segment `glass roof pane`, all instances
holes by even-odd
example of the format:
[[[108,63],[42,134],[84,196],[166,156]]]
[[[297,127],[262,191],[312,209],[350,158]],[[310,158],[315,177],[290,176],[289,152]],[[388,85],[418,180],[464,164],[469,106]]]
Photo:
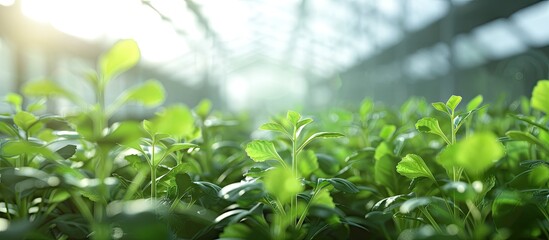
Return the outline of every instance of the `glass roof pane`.
[[[522,10],[514,14],[511,19],[513,23],[517,25],[524,33],[520,35],[526,41],[531,45],[536,47],[543,46],[549,44],[549,31],[545,31],[541,29],[547,29],[547,23],[549,23],[549,1],[544,1],[537,4]]]
[[[522,41],[511,25],[507,21],[499,19],[476,28],[473,32],[473,37],[476,42],[482,46],[481,50],[483,51],[485,55],[492,59],[499,59],[517,54],[526,50],[527,46]]]

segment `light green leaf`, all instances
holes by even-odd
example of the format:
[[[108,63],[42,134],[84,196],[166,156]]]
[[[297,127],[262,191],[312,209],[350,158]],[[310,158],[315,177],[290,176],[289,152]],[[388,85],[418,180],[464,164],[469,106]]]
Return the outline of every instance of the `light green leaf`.
[[[377,161],[386,155],[392,156],[393,155],[394,155],[391,147],[389,147],[388,143],[384,142],[381,142],[376,148],[374,153],[374,157]]]
[[[441,129],[437,119],[430,117],[426,117],[419,120],[418,121],[415,126],[418,131],[428,133],[435,134],[441,137],[445,142],[449,144],[450,142]]]
[[[301,119],[301,115],[299,113],[290,110],[290,111],[287,112],[287,117],[286,117],[289,122],[292,123],[293,126],[296,126],[299,120]]]
[[[152,134],[167,134],[175,138],[183,138],[193,134],[194,130],[195,130],[194,119],[191,112],[188,107],[182,104],[177,104],[161,110],[149,123],[144,123]]]
[[[284,161],[277,152],[272,142],[264,140],[254,140],[246,145],[246,149],[245,150],[248,156],[253,160],[257,162],[262,162],[268,160],[276,160],[282,163],[284,163]]]
[[[211,111],[212,107],[212,102],[208,99],[202,99],[194,109],[195,113],[200,117],[203,119],[207,119],[206,118]]]
[[[18,112],[22,110],[22,103],[23,99],[22,99],[21,95],[14,93],[8,93],[5,97],[5,101],[10,104],[15,108],[16,112]]]
[[[379,134],[381,138],[387,141],[392,137],[396,130],[396,126],[392,125],[384,125]]]
[[[316,155],[315,155],[314,151],[310,150],[308,150],[300,153],[298,156],[297,166],[300,173],[301,173],[301,177],[308,178],[319,166]]]
[[[298,137],[300,134],[303,128],[307,125],[313,122],[313,119],[309,118],[305,118],[298,121],[296,125],[296,136]]]
[[[303,187],[301,183],[291,171],[290,169],[284,168],[276,168],[268,172],[267,172],[264,178],[264,182],[265,190],[272,195],[276,197],[280,202],[282,204],[289,202],[291,198],[296,196],[299,193],[303,191]]]
[[[421,177],[425,177],[430,179],[436,181],[432,173],[421,157],[417,155],[413,154],[408,154],[399,162],[395,170],[402,175],[411,179]]]
[[[284,127],[280,124],[276,122],[268,122],[270,123],[266,123],[260,126],[259,129],[264,130],[273,131],[277,131],[288,135],[288,136],[290,135]]]
[[[448,100],[446,103],[446,106],[452,111],[454,111],[459,104],[461,102],[462,98],[461,96],[452,95]]]
[[[478,108],[483,101],[483,97],[482,95],[478,95],[471,100],[470,100],[466,107],[466,110],[469,111],[473,111],[473,110]]]
[[[305,140],[302,145],[298,148],[297,152],[299,152],[304,149],[304,147],[308,145],[311,142],[316,139],[323,138],[337,138],[345,136],[343,134],[335,132],[317,132],[319,133],[315,133]]]
[[[103,84],[105,84],[117,75],[126,71],[135,66],[138,62],[140,58],[140,52],[136,42],[133,40],[121,40],[114,45],[109,51],[100,57],[98,65],[99,65],[101,75],[103,79]]]
[[[448,109],[447,105],[442,102],[434,102],[436,103],[432,103],[432,106],[437,110],[443,112],[447,114],[451,114],[449,109]]]
[[[359,111],[360,116],[362,120],[365,120],[368,114],[373,111],[374,105],[373,101],[370,99],[364,99],[361,104]]]
[[[148,107],[153,107],[159,105],[163,103],[165,99],[165,92],[164,88],[160,82],[156,80],[148,80],[142,84],[133,88],[129,89],[123,93],[120,99],[120,105],[124,104],[128,102],[136,102]]]
[[[4,122],[1,122],[0,120],[0,132],[13,137],[18,135],[18,133],[16,129],[10,125]]]
[[[16,142],[8,142],[3,146],[2,151],[2,155],[7,156],[15,156],[23,154],[35,154],[43,156],[46,158],[56,160],[61,159],[61,157],[57,154],[47,148],[36,143],[30,142],[26,142],[18,141]]]
[[[314,197],[311,201],[311,205],[324,206],[332,209],[335,208],[335,202],[334,204],[333,199],[330,195],[330,194],[328,190],[324,188],[325,189],[321,189]]]
[[[504,156],[505,152],[502,144],[498,142],[498,138],[492,133],[488,132],[480,132],[474,134],[467,138],[453,145],[448,147],[443,151],[442,151],[437,160],[440,164],[444,166],[449,173],[452,167],[452,166],[463,167],[470,177],[481,177],[483,173],[497,161]]]
[[[25,131],[28,131],[33,125],[37,123],[38,119],[36,116],[31,113],[23,111],[19,111],[21,112],[16,113],[13,119],[14,123],[19,127]]]
[[[546,188],[549,181],[549,167],[545,164],[540,164],[531,171],[528,176],[528,179],[531,184],[537,188]]]
[[[508,131],[506,134],[508,137],[514,140],[521,141],[525,141],[538,146],[539,147],[549,153],[549,147],[548,147],[539,139],[535,137],[531,134],[527,132],[515,131]]]
[[[54,81],[46,79],[42,79],[44,80],[39,80],[30,82],[26,84],[23,88],[23,92],[26,96],[41,97],[49,97],[53,96],[60,97],[64,97],[73,102],[74,103],[82,105],[83,100],[75,95],[66,90]]]
[[[531,104],[532,108],[539,110],[545,113],[545,114],[549,114],[549,80],[540,80],[534,88],[532,93]]]

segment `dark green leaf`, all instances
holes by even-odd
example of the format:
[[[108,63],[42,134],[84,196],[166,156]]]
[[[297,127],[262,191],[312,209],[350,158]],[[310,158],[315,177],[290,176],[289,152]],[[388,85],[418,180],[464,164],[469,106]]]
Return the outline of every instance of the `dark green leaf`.
[[[343,192],[350,193],[358,193],[359,191],[355,184],[345,179],[339,178],[331,178],[327,179],[323,178],[319,178],[318,181],[319,184],[326,182],[332,185],[336,189]]]
[[[68,159],[72,157],[76,152],[76,146],[74,145],[67,145],[57,150],[56,153],[60,155],[63,159]]]

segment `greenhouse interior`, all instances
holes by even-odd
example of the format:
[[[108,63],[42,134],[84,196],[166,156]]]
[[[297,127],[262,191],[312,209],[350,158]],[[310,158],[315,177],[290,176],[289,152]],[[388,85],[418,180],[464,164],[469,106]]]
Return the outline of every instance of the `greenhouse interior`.
[[[171,0],[0,0],[0,239],[309,239],[549,239],[549,31],[549,1],[535,0]]]

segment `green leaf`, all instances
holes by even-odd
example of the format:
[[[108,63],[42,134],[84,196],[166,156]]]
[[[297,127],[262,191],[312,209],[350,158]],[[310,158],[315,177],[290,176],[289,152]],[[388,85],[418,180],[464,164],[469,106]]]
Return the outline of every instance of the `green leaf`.
[[[167,134],[175,138],[181,138],[189,136],[193,133],[195,129],[194,120],[191,112],[187,106],[181,104],[177,104],[162,110],[148,123],[146,129],[149,129],[149,133],[154,134]]]
[[[28,131],[32,126],[38,122],[38,118],[34,115],[31,113],[23,111],[19,111],[21,112],[16,113],[13,119],[14,123],[19,127],[25,131]]]
[[[359,111],[360,116],[363,121],[366,119],[367,115],[373,111],[374,105],[373,101],[370,99],[364,99],[361,104]]]
[[[259,129],[264,130],[271,131],[275,131],[283,133],[289,136],[291,135],[287,132],[287,131],[281,124],[274,122],[268,122],[270,123],[266,123],[260,126]]]
[[[0,132],[6,134],[6,135],[14,137],[18,135],[18,133],[16,129],[10,125],[4,122],[0,122]]]
[[[298,122],[301,118],[301,115],[298,113],[294,111],[288,111],[287,113],[287,117],[286,117],[289,122],[292,123],[293,126],[296,126]]]
[[[205,120],[211,111],[212,107],[212,102],[208,99],[202,99],[194,109],[195,113],[201,118]]]
[[[324,206],[332,209],[335,208],[335,202],[334,204],[333,199],[330,195],[329,191],[326,189],[321,189],[314,197],[311,201],[311,205]]]
[[[117,75],[126,71],[135,66],[138,62],[140,58],[140,52],[136,42],[133,40],[121,40],[116,43],[110,50],[100,57],[98,65],[99,65],[101,75],[105,84]]]
[[[247,182],[243,182],[233,183],[226,186],[222,188],[219,192],[219,196],[224,199],[228,201],[238,202],[240,206],[245,206],[255,204],[262,198],[265,196],[264,188],[262,183],[258,181]]]
[[[134,169],[139,170],[143,167],[148,165],[145,159],[137,155],[128,155],[123,158],[134,168]]]
[[[431,203],[431,199],[428,197],[415,197],[417,198],[412,198],[405,201],[400,207],[400,212],[404,214],[407,214],[415,210],[416,208],[429,205]]]
[[[8,142],[3,145],[2,150],[2,155],[7,156],[17,156],[23,154],[35,154],[43,156],[46,158],[55,160],[60,159],[60,156],[47,148],[41,145],[36,143],[30,142],[16,141],[18,142]]]
[[[321,184],[325,182],[330,184],[336,189],[342,192],[351,193],[358,193],[359,191],[355,184],[345,179],[339,178],[329,178],[327,179],[323,178],[319,178],[318,180],[318,184]]]
[[[165,92],[164,88],[160,82],[156,80],[149,80],[140,85],[127,90],[121,96],[120,105],[124,104],[128,102],[134,102],[142,104],[143,106],[152,107],[157,106],[163,103],[165,99]]]
[[[437,161],[449,172],[451,172],[453,166],[464,168],[470,177],[479,177],[498,160],[504,156],[505,152],[502,144],[498,142],[498,138],[492,133],[488,132],[480,132],[474,134],[467,138],[455,144],[448,147],[439,154]]]
[[[467,183],[459,181],[455,182],[451,182],[446,184],[441,189],[449,196],[456,200],[461,201],[473,200],[477,194],[477,193],[471,185]]]
[[[471,100],[470,100],[466,107],[467,112],[468,111],[472,111],[478,108],[483,101],[483,97],[482,95],[478,95]]]
[[[432,173],[425,163],[423,159],[419,156],[414,154],[408,154],[399,162],[396,168],[398,173],[402,175],[411,179],[421,177],[425,177],[430,179],[436,182],[436,181]]]
[[[495,223],[497,227],[509,227],[513,225],[517,220],[520,221],[520,218],[517,218],[517,212],[518,208],[522,206],[525,201],[519,192],[515,191],[508,190],[504,190],[499,193],[496,197],[492,205],[492,213]]]
[[[384,125],[379,134],[381,138],[387,141],[389,141],[391,137],[392,137],[396,130],[396,126],[392,125]]]
[[[549,80],[540,80],[534,88],[532,93],[531,104],[532,108],[539,110],[545,113],[545,114],[549,114]]]
[[[4,97],[5,101],[13,106],[17,113],[18,112],[22,110],[22,103],[23,99],[21,95],[14,93],[9,93]]]
[[[316,155],[315,155],[314,151],[310,150],[308,150],[300,153],[298,156],[297,166],[300,173],[301,173],[301,177],[308,178],[313,172],[319,168],[319,166]]]
[[[378,160],[387,155],[392,156],[393,156],[393,151],[387,142],[381,142],[376,148],[375,150],[374,157],[377,161]]]
[[[305,140],[303,144],[298,148],[297,152],[299,152],[304,149],[304,147],[308,145],[311,142],[316,139],[323,138],[337,138],[345,136],[345,135],[335,132],[317,132],[319,133],[315,133]]]
[[[225,239],[230,240],[250,240],[257,239],[257,235],[254,230],[247,225],[243,223],[235,223],[237,224],[232,224],[225,227],[220,235],[221,240]]]
[[[437,119],[430,117],[426,117],[419,120],[418,121],[415,126],[418,131],[428,133],[434,134],[439,136],[448,144],[450,144],[450,142],[441,129],[439,123]]]
[[[264,182],[265,190],[272,195],[276,197],[282,205],[289,202],[292,197],[294,197],[304,189],[301,183],[291,171],[290,169],[284,168],[275,168],[274,170],[267,172],[264,178]]]
[[[541,164],[536,167],[529,173],[528,178],[529,182],[534,186],[537,188],[545,188],[547,185],[549,181],[549,167],[545,164]]]
[[[462,98],[461,96],[452,95],[448,100],[446,103],[446,106],[453,112],[459,104],[461,102]]]
[[[282,163],[284,163],[284,161],[280,156],[276,150],[273,143],[269,141],[263,140],[254,140],[246,145],[245,151],[250,158],[256,162],[262,162],[268,160],[276,160]]]
[[[392,190],[396,190],[399,186],[398,174],[396,172],[396,167],[398,163],[398,159],[390,155],[385,155],[379,159],[376,159],[374,165],[374,179],[377,184],[384,186]]]
[[[506,134],[508,137],[514,140],[521,141],[525,141],[538,146],[539,147],[549,153],[549,147],[546,146],[542,141],[535,137],[531,134],[527,132],[515,131],[508,131]]]
[[[447,114],[451,114],[449,109],[448,109],[447,105],[442,102],[434,102],[436,103],[432,103],[432,106],[437,110],[443,112]]]
[[[44,80],[39,80],[30,82],[26,84],[23,88],[23,92],[26,96],[43,97],[48,97],[53,96],[60,97],[64,97],[77,104],[81,104],[83,101],[75,95],[68,91],[55,82],[47,79],[42,79]]]
[[[296,137],[298,137],[299,136],[301,132],[304,127],[314,121],[310,118],[306,118],[298,121],[296,125]]]

